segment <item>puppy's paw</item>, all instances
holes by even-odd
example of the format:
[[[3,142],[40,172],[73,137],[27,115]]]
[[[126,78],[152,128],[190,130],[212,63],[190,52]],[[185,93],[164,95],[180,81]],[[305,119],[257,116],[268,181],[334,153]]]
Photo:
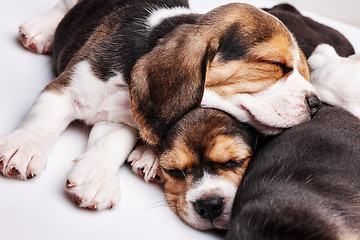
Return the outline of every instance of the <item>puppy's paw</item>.
[[[40,139],[36,139],[36,137],[31,137],[26,134],[19,134],[15,132],[8,135],[4,136],[0,138],[0,169],[3,175],[7,177],[15,178],[24,180],[29,179],[41,174],[45,168],[46,164],[46,156],[47,150],[42,143]]]
[[[159,168],[159,159],[157,153],[150,147],[143,145],[136,147],[129,156],[127,161],[131,164],[132,171],[137,174],[143,177],[146,182],[153,181],[159,181],[161,180]]]
[[[19,37],[22,42],[24,47],[36,53],[45,54],[50,54],[52,46],[54,36],[56,28],[59,22],[56,18],[52,17],[40,17],[28,22],[22,24],[19,28]]]
[[[73,195],[76,201],[80,207],[100,210],[113,208],[118,202],[120,198],[120,187],[116,173],[107,170],[96,164],[88,158],[77,161],[77,160],[67,176],[66,189],[69,193]]]
[[[331,61],[338,58],[338,56],[334,48],[331,46],[327,44],[320,44],[320,45],[316,47],[312,54],[309,58],[308,61],[311,71],[312,72],[316,70],[321,69],[327,64]]]

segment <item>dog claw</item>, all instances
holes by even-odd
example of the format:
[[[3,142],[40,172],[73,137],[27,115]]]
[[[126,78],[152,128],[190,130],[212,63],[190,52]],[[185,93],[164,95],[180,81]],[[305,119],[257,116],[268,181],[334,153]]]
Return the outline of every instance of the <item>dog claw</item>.
[[[13,165],[10,169],[9,175],[14,175],[12,176],[16,175],[19,175],[20,173],[18,169],[16,169]]]
[[[144,169],[145,168],[138,168],[138,174],[143,177],[144,177],[145,174]]]
[[[37,48],[36,42],[35,41],[33,42],[28,46],[29,48],[30,49],[35,52],[37,52],[38,49]]]
[[[89,209],[96,210],[97,208],[97,204],[95,204],[91,206],[86,207]]]
[[[28,37],[28,36],[24,34],[21,34],[21,39],[25,45],[26,43],[27,45]]]
[[[32,179],[32,178],[36,177],[36,173],[35,175],[32,171],[27,177],[27,179]]]
[[[75,184],[71,182],[68,180],[67,179],[66,186],[68,188],[72,188],[76,185]]]
[[[71,163],[75,163],[79,162],[79,159],[75,159],[71,161],[73,162]]]
[[[82,204],[84,201],[85,200],[75,195],[75,199],[78,204]]]

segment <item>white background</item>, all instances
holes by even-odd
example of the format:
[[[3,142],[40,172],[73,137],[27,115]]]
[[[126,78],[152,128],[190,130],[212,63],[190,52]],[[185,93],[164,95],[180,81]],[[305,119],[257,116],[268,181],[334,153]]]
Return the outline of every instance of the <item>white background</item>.
[[[140,240],[148,239],[160,240],[169,239],[173,240],[194,239],[221,239],[221,235],[213,232],[200,232],[192,229],[179,220],[167,206],[161,188],[154,184],[147,184],[138,177],[132,174],[127,166],[122,167],[119,172],[119,180],[121,185],[122,195],[121,203],[114,209],[99,212],[77,208],[64,190],[67,173],[71,167],[71,161],[81,154],[85,148],[88,132],[87,128],[79,124],[73,124],[63,133],[50,152],[46,171],[40,176],[26,182],[4,178],[0,175],[0,240],[7,240],[28,239],[46,240],[120,239]],[[0,135],[4,135],[17,127],[25,116],[39,92],[52,80],[53,76],[50,66],[50,57],[32,53],[24,49],[17,39],[18,26],[23,22],[43,14],[55,4],[57,0],[33,0],[29,1],[17,0],[8,1],[0,0]],[[342,32],[351,41],[358,51],[360,51],[360,29],[315,15],[305,12],[318,20],[334,27]],[[196,10],[203,13],[217,6],[230,2],[225,0],[190,0],[191,7]],[[258,7],[267,7],[274,6],[273,1],[248,1]]]

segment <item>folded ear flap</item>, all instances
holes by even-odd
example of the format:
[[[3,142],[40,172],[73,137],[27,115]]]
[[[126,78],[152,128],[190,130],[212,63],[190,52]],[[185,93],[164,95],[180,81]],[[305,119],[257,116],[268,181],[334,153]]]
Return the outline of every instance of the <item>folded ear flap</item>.
[[[133,113],[139,125],[141,138],[150,144],[155,145],[159,144],[169,127],[191,109],[199,105],[201,101],[204,89],[204,83],[206,71],[209,63],[214,58],[218,45],[209,41],[209,35],[202,31],[200,31],[200,27],[195,25],[183,25],[172,31],[170,35],[163,39],[161,39],[153,50],[138,60],[132,71],[130,86]]]

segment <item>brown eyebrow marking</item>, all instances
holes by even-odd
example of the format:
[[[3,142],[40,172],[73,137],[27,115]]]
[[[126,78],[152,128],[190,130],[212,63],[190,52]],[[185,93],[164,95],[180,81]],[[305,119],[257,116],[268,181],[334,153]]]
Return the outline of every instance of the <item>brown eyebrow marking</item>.
[[[251,156],[252,152],[250,146],[243,141],[243,140],[236,137],[228,136],[224,135],[220,135],[215,138],[213,144],[211,144],[211,148],[207,150],[207,156],[211,161],[219,163],[225,163],[232,159],[246,159],[246,158]]]
[[[180,170],[186,169],[192,164],[194,160],[194,156],[193,154],[188,147],[182,140],[183,139],[177,139],[179,140],[175,140],[173,145],[170,150],[160,156],[160,164],[163,169],[182,169]]]

